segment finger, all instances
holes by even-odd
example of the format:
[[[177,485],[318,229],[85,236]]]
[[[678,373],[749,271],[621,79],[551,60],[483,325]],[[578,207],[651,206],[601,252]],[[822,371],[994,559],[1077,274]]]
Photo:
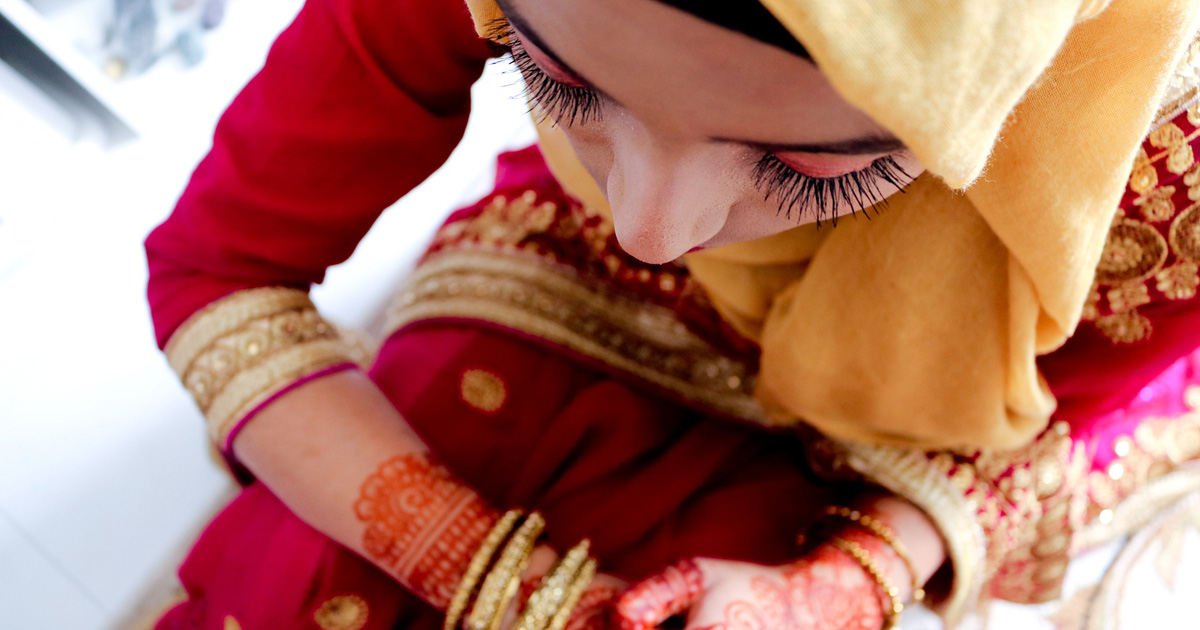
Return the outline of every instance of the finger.
[[[632,587],[618,598],[615,609],[621,630],[651,630],[671,617],[687,610],[698,598],[703,591],[704,575],[698,564],[692,559],[683,560],[659,573],[646,579]]]
[[[577,604],[564,630],[603,630],[609,627],[610,614],[612,610],[612,605],[620,591],[617,587],[609,586],[593,586],[584,593]]]

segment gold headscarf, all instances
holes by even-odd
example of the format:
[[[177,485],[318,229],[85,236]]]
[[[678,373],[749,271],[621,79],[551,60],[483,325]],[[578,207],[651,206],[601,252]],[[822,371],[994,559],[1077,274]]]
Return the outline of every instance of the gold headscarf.
[[[1034,359],[1062,345],[1076,327],[1136,151],[1151,122],[1175,64],[1200,25],[1200,11],[1193,0],[1018,0],[1002,3],[955,0],[840,2],[817,0],[761,0],[799,39],[842,97],[896,134],[928,169],[873,220],[845,220],[834,229],[802,227],[763,240],[690,254],[686,262],[724,316],[763,347],[757,394],[769,416],[781,425],[804,421],[837,438],[928,447],[1012,447],[1028,441],[1043,429],[1056,405]],[[602,203],[563,144],[543,134],[551,167],[589,202]],[[480,25],[501,15],[490,0],[467,0]]]

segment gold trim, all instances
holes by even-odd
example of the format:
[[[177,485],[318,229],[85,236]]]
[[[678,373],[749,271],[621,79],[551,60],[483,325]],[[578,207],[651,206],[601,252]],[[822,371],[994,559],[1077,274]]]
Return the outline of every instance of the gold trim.
[[[264,361],[237,373],[214,399],[205,414],[207,419],[211,439],[224,449],[230,433],[239,421],[272,397],[302,378],[331,367],[351,362],[339,341],[335,339],[323,339],[282,349]]]
[[[201,352],[215,340],[232,332],[247,322],[274,314],[314,307],[307,293],[296,289],[277,287],[265,287],[238,291],[215,301],[189,317],[172,335],[164,349],[168,361],[177,374],[182,374]]]
[[[753,379],[745,365],[727,357],[690,331],[669,308],[620,296],[593,286],[564,266],[551,265],[539,259],[489,251],[456,249],[439,252],[420,265],[387,313],[385,335],[418,321],[443,318],[468,318],[492,323],[556,343],[720,412],[764,424],[768,422],[753,395]]]
[[[1121,537],[1129,535],[1145,526],[1167,508],[1189,494],[1200,491],[1200,462],[1193,463],[1151,481],[1131,494],[1110,510],[1110,518],[1092,521],[1077,533],[1072,545],[1072,554],[1099,546]]]
[[[1178,63],[1162,100],[1151,129],[1155,129],[1177,116],[1193,104],[1200,98],[1200,37],[1188,45]]]
[[[211,438],[223,450],[230,433],[239,421],[270,398],[300,379],[330,367],[352,361],[336,329],[321,318],[306,293],[295,289],[268,287],[236,292],[211,304],[188,319],[169,340],[165,350],[168,360],[206,418]]]

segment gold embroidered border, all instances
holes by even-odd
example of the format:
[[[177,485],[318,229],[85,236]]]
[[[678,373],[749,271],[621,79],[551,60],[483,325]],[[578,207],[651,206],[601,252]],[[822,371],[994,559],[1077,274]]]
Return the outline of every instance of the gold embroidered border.
[[[1158,110],[1152,129],[1175,117],[1195,101],[1200,94],[1200,38],[1189,44],[1178,64],[1172,76],[1170,83]]]
[[[352,362],[347,356],[341,343],[335,339],[322,339],[281,349],[263,361],[238,373],[213,401],[206,414],[211,439],[223,449],[228,447],[227,441],[233,428],[257,407],[298,380],[327,368]]]
[[[1087,496],[1086,520],[1093,525],[1095,532],[1115,532],[1118,536],[1129,524],[1138,522],[1132,515],[1144,509],[1152,497],[1163,495],[1183,478],[1176,476],[1176,471],[1189,470],[1196,471],[1200,464],[1200,386],[1192,385],[1185,389],[1184,402],[1189,410],[1175,417],[1143,419],[1131,434],[1114,438],[1112,445],[1116,457],[1103,469],[1093,470],[1087,476],[1085,484]],[[1076,547],[1087,547],[1098,534],[1094,532],[1089,539]],[[1161,480],[1165,485],[1152,490]]]
[[[307,293],[296,289],[277,287],[265,287],[238,291],[215,301],[191,316],[175,331],[164,348],[168,361],[177,374],[181,375],[200,353],[216,339],[228,334],[250,321],[278,313],[314,307]]]
[[[611,294],[590,285],[571,271],[536,259],[479,250],[458,250],[441,252],[420,265],[389,310],[385,328],[387,336],[404,326],[423,320],[446,318],[467,318],[493,323],[555,343],[718,411],[760,423],[768,422],[752,395],[754,381],[744,365],[725,356],[688,330],[668,308]]]
[[[931,518],[941,533],[954,573],[953,585],[949,594],[937,607],[947,626],[952,628],[979,599],[986,576],[986,536],[977,516],[977,508],[947,474],[932,463],[923,452],[901,448],[840,441],[834,444],[843,465],[848,466],[868,480],[912,502]]]
[[[1129,535],[1144,527],[1165,509],[1189,494],[1200,492],[1200,462],[1193,463],[1151,481],[1111,508],[1111,517],[1093,521],[1077,534],[1072,546],[1073,553],[1096,547],[1121,537]]]
[[[266,401],[298,380],[322,370],[352,361],[336,329],[320,318],[307,295],[300,290],[272,287],[240,291],[215,302],[191,317],[172,337],[166,348],[167,358],[207,419],[210,437],[223,450],[230,433],[240,420]]]

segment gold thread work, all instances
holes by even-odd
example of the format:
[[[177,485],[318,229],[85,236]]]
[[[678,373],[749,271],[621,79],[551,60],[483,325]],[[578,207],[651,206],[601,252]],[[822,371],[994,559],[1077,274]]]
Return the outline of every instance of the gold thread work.
[[[165,350],[168,360],[206,418],[211,439],[223,449],[230,432],[240,420],[274,395],[301,378],[334,366],[352,362],[335,328],[320,318],[308,297],[302,290],[269,287],[239,291],[212,304],[192,316],[172,337]]]

